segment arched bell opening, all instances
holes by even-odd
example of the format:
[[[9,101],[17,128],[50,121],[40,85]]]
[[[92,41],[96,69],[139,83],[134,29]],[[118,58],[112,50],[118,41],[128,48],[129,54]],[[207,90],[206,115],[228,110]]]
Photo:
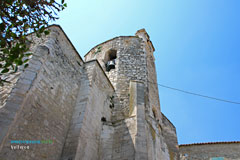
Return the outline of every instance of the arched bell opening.
[[[106,53],[105,57],[105,61],[106,71],[108,71],[108,73],[111,69],[115,69],[117,55],[117,51],[115,49],[111,49]]]

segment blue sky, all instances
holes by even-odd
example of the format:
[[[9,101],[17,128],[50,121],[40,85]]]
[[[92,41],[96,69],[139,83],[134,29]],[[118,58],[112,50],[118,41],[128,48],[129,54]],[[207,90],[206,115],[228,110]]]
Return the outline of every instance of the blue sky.
[[[240,1],[236,0],[166,0],[150,0],[146,1],[140,0],[95,0],[79,1],[66,1],[68,5],[67,9],[60,14],[60,20],[54,23],[60,24],[82,57],[93,47],[99,43],[120,35],[134,35],[137,30],[145,28],[149,35],[156,50],[155,53],[158,83],[177,88],[206,95],[234,101],[240,102],[240,76],[239,72],[240,66]],[[172,122],[176,126],[179,144],[216,141],[240,141],[240,105],[225,103],[194,96],[159,87],[160,102],[162,111]]]

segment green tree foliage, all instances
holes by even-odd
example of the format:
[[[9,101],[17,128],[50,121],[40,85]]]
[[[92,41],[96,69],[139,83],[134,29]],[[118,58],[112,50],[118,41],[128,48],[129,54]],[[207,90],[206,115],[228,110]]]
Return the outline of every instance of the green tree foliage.
[[[43,34],[47,35],[50,31],[46,29],[50,21],[54,21],[58,18],[57,13],[67,7],[66,3],[62,0],[61,2],[54,0],[0,0],[0,61],[0,85],[3,85],[3,82],[7,82],[7,79],[3,79],[4,75],[9,74],[15,73],[18,69],[19,66],[24,65],[25,69],[27,67],[28,57],[32,54],[25,54],[29,49],[27,44],[31,42],[27,39],[26,35],[34,31],[39,38]]]

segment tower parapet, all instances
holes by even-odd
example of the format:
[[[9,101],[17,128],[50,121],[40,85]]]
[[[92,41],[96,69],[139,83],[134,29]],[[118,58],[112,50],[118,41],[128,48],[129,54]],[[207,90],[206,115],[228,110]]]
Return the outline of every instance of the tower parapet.
[[[150,37],[146,31],[145,29],[141,29],[139,30],[134,34],[140,38],[142,38],[144,42],[148,44],[148,47],[150,52],[154,52],[155,50],[155,49],[150,39]]]

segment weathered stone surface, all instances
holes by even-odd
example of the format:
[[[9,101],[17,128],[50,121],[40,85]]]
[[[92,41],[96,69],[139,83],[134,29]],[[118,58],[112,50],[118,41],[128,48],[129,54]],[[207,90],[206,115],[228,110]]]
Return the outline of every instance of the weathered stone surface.
[[[28,37],[34,42],[30,48],[33,54],[29,62],[29,66],[25,71],[21,68],[17,74],[8,76],[11,82],[0,89],[0,159],[40,160],[44,159],[53,160],[151,160],[179,160],[179,153],[176,130],[170,121],[161,113],[153,52],[154,48],[145,29],[137,31],[136,36],[123,36],[115,38],[98,45],[88,52],[84,62],[59,26],[54,25],[50,28],[51,32],[47,37],[38,38],[32,34]],[[239,146],[231,145],[231,150],[223,147],[226,152],[223,156],[227,158],[240,158],[238,152]],[[34,140],[41,141],[41,144],[19,144],[29,148],[25,149],[16,149],[18,144],[10,144],[12,140]],[[188,150],[183,148],[181,153],[193,153],[200,157],[206,157],[205,153],[195,153],[194,149]]]
[[[183,160],[215,160],[218,158],[221,160],[240,160],[240,142],[216,142],[214,143],[204,143],[194,144],[180,145],[179,147],[180,155],[180,159]]]
[[[111,114],[111,109],[109,108],[110,100],[109,96],[112,96],[114,90],[112,85],[108,80],[97,61],[93,61],[85,63],[86,76],[80,81],[84,81],[85,83],[81,85],[74,112],[72,119],[71,126],[69,130],[68,135],[66,139],[62,157],[63,160],[74,159],[88,160],[91,159],[98,159],[99,155],[100,145],[99,146],[100,141],[103,123],[101,119],[104,117],[109,122]]]
[[[110,127],[114,130],[113,138],[112,155],[111,159],[170,159],[168,148],[161,130],[162,122],[157,84],[153,53],[154,49],[145,30],[141,30],[136,33],[136,36],[117,37],[98,45],[88,52],[84,59],[87,61],[97,59],[101,65],[115,89],[114,98],[114,107],[112,111],[111,121],[117,124]],[[108,71],[106,65],[109,60],[109,54],[114,52],[115,50],[116,56],[115,62],[116,62],[115,68]],[[131,141],[132,143],[125,145],[123,132],[130,134]],[[124,123],[126,119],[128,123],[132,124],[131,127],[124,127],[129,124]],[[120,147],[124,145],[126,148],[127,153]],[[125,128],[125,131],[119,130],[121,128]],[[178,144],[174,140],[174,144]],[[131,150],[132,154],[129,154]]]
[[[75,56],[74,61],[78,59],[81,61],[62,32],[58,27],[51,27],[51,34],[43,39],[35,39],[36,44],[31,48],[34,54],[33,55],[29,62],[29,67],[21,73],[14,85],[12,84],[11,93],[5,101],[5,105],[0,110],[1,117],[4,121],[0,120],[1,132],[0,159],[60,159],[61,154],[66,135],[68,130],[79,88],[82,69],[76,62],[72,64],[72,60],[67,59],[71,56]],[[17,150],[11,149],[11,145],[18,145],[9,143],[12,140],[50,140],[54,142],[51,144],[29,144],[29,149],[25,150],[15,149]],[[68,46],[64,47],[61,41],[64,41]],[[69,48],[68,52],[66,52],[65,48]]]
[[[167,145],[169,153],[170,159],[171,160],[178,160],[179,158],[179,151],[178,142],[176,134],[176,129],[174,125],[168,120],[164,114],[162,114],[162,134]]]

